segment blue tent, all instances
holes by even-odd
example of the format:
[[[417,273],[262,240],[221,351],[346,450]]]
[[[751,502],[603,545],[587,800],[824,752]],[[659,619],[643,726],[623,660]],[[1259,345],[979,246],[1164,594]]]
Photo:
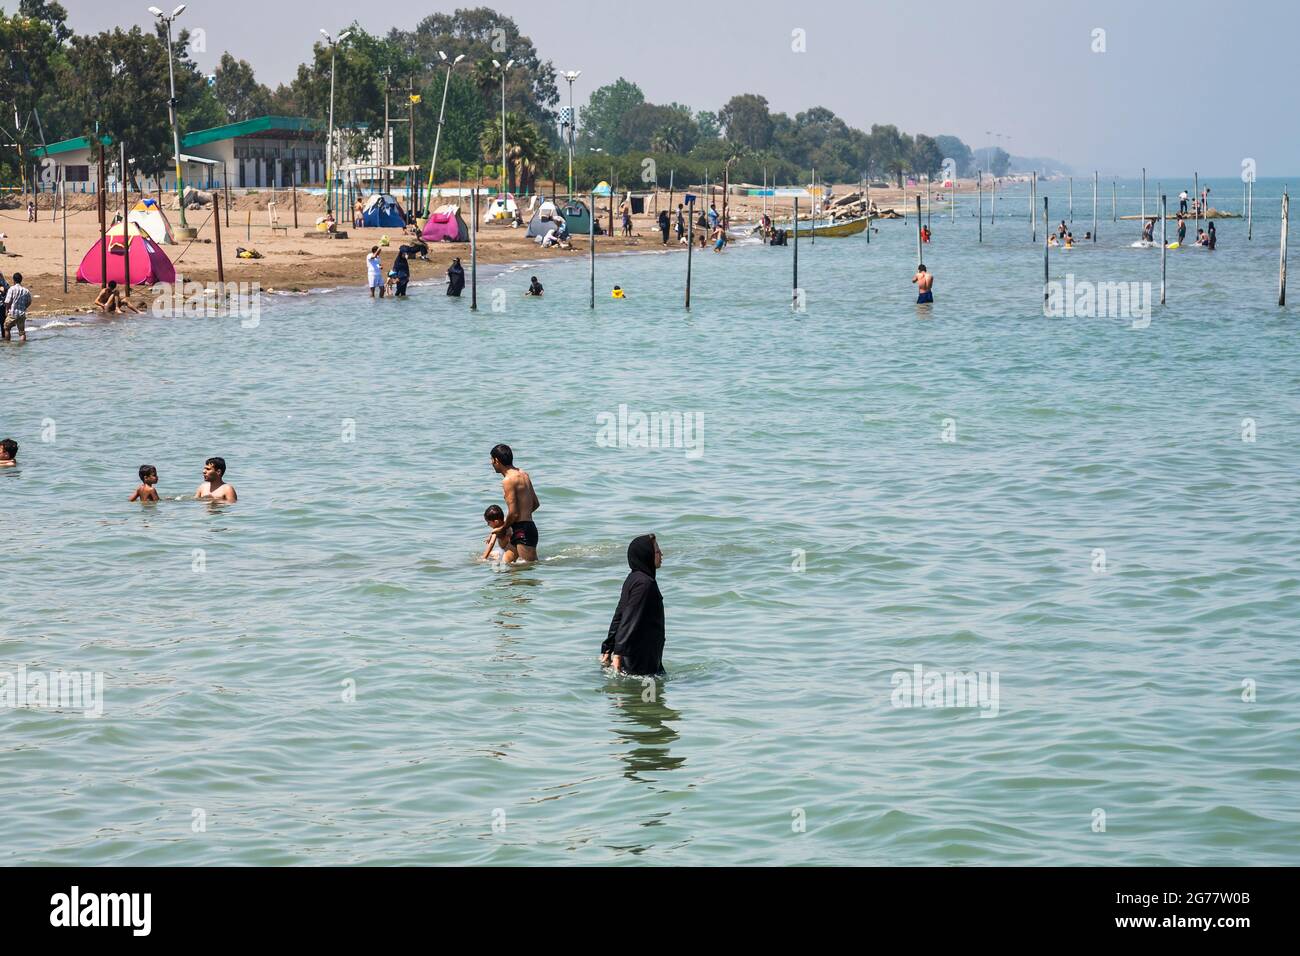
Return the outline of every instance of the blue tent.
[[[363,208],[363,223],[365,227],[392,228],[403,228],[406,224],[402,208],[398,202],[393,196],[386,194],[373,194]]]

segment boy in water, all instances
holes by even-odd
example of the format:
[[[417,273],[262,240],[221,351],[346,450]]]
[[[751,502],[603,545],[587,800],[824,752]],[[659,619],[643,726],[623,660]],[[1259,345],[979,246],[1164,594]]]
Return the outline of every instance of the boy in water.
[[[11,438],[7,438],[0,442],[0,467],[11,467],[17,465],[16,456],[18,449],[18,443]]]
[[[918,286],[918,304],[933,303],[932,289],[934,278],[927,270],[925,264],[918,265],[918,270],[911,281]]]
[[[196,489],[195,499],[202,500],[232,502],[237,501],[237,494],[232,485],[225,483],[224,478],[226,463],[222,457],[213,457],[206,460],[203,471],[204,482]]]
[[[141,483],[129,499],[130,502],[156,502],[160,499],[154,486],[157,484],[158,478],[156,467],[151,465],[142,465],[139,469],[139,476]]]
[[[491,530],[485,541],[485,549],[480,559],[509,564],[514,562],[517,555],[512,545],[507,541],[503,544],[503,538],[509,538],[508,531],[504,523],[504,513],[501,507],[497,505],[491,505],[484,511],[484,519]]]
[[[101,291],[94,302],[94,306],[98,312],[105,314],[124,314],[128,311],[140,315],[140,310],[131,304],[118,290],[116,280],[110,280],[106,288]]]

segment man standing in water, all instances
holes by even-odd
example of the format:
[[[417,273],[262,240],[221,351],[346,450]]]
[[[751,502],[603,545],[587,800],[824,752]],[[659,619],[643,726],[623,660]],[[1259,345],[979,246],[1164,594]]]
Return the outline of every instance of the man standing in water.
[[[515,550],[520,561],[535,561],[537,557],[538,529],[532,520],[533,514],[540,506],[528,473],[513,465],[513,452],[507,444],[498,444],[489,452],[493,469],[502,476],[503,495],[506,503],[506,512],[502,532],[509,535],[508,542]]]
[[[929,303],[933,302],[932,288],[934,279],[933,275],[929,274],[925,265],[920,263],[917,272],[911,281],[918,286],[918,304]]]

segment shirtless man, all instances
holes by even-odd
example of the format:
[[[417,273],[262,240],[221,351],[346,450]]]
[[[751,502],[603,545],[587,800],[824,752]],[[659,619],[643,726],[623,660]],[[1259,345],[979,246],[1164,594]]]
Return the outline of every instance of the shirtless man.
[[[222,457],[211,457],[205,462],[203,473],[204,482],[196,490],[195,499],[212,501],[233,502],[237,501],[237,495],[233,486],[224,482],[224,473],[227,465]]]
[[[918,304],[933,302],[932,288],[934,279],[933,275],[928,273],[925,264],[918,265],[918,270],[911,281],[918,286]]]
[[[503,526],[509,529],[508,545],[514,549],[520,561],[528,562],[537,560],[538,530],[532,519],[534,513],[540,506],[529,475],[513,465],[513,452],[507,444],[498,444],[489,452],[493,470],[502,476],[503,495],[506,503],[506,513]]]

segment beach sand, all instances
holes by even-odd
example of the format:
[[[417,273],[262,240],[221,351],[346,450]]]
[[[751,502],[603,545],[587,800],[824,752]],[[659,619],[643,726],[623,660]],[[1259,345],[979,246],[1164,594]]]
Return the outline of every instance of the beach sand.
[[[365,285],[365,255],[386,235],[391,244],[380,251],[386,268],[403,240],[398,230],[377,228],[353,229],[342,223],[348,238],[332,239],[314,229],[315,219],[326,211],[324,196],[298,193],[298,225],[295,229],[291,192],[276,193],[278,224],[288,228],[282,232],[272,232],[267,209],[272,193],[265,191],[232,196],[227,227],[223,206],[222,245],[226,282],[259,283],[262,291],[305,291],[316,288]],[[99,287],[75,282],[76,271],[85,253],[93,247],[99,236],[95,199],[92,195],[69,195],[66,225],[68,292],[63,292],[63,219],[53,214],[53,196],[39,196],[37,223],[26,222],[26,197],[10,197],[0,204],[0,229],[7,252],[0,254],[0,267],[8,278],[18,271],[33,294],[31,316],[43,316],[89,312]],[[586,235],[573,236],[572,250],[543,249],[520,228],[480,223],[477,245],[480,264],[558,259],[589,254]],[[215,282],[218,277],[212,208],[187,209],[188,224],[199,229],[196,241],[162,247],[186,281]],[[597,254],[661,250],[654,199],[649,199],[646,214],[634,217],[634,237],[622,238],[620,223],[616,221],[613,235],[597,236]],[[441,243],[430,246],[430,261],[411,260],[412,281],[441,278],[456,255],[469,271],[469,243]],[[728,215],[733,223],[757,221],[764,207],[761,197],[729,197]],[[872,200],[882,206],[900,205],[902,191],[872,189]],[[163,205],[174,229],[180,225],[175,196],[163,196]],[[670,195],[662,189],[657,198],[660,208],[673,208],[683,199],[680,189]],[[608,229],[608,200],[597,200],[596,207],[601,227]],[[133,290],[132,302],[143,309],[150,302],[148,291]],[[263,259],[241,259],[236,256],[237,247],[255,248]],[[110,195],[109,221],[122,207],[121,195]],[[774,218],[788,217],[790,202],[782,199]],[[854,191],[856,185],[835,186],[834,196]],[[721,189],[716,190],[712,200],[722,209]],[[673,238],[668,249],[683,250]],[[129,201],[133,205],[140,195],[132,193]],[[909,203],[917,190],[908,188]],[[461,215],[469,222],[467,205]]]

